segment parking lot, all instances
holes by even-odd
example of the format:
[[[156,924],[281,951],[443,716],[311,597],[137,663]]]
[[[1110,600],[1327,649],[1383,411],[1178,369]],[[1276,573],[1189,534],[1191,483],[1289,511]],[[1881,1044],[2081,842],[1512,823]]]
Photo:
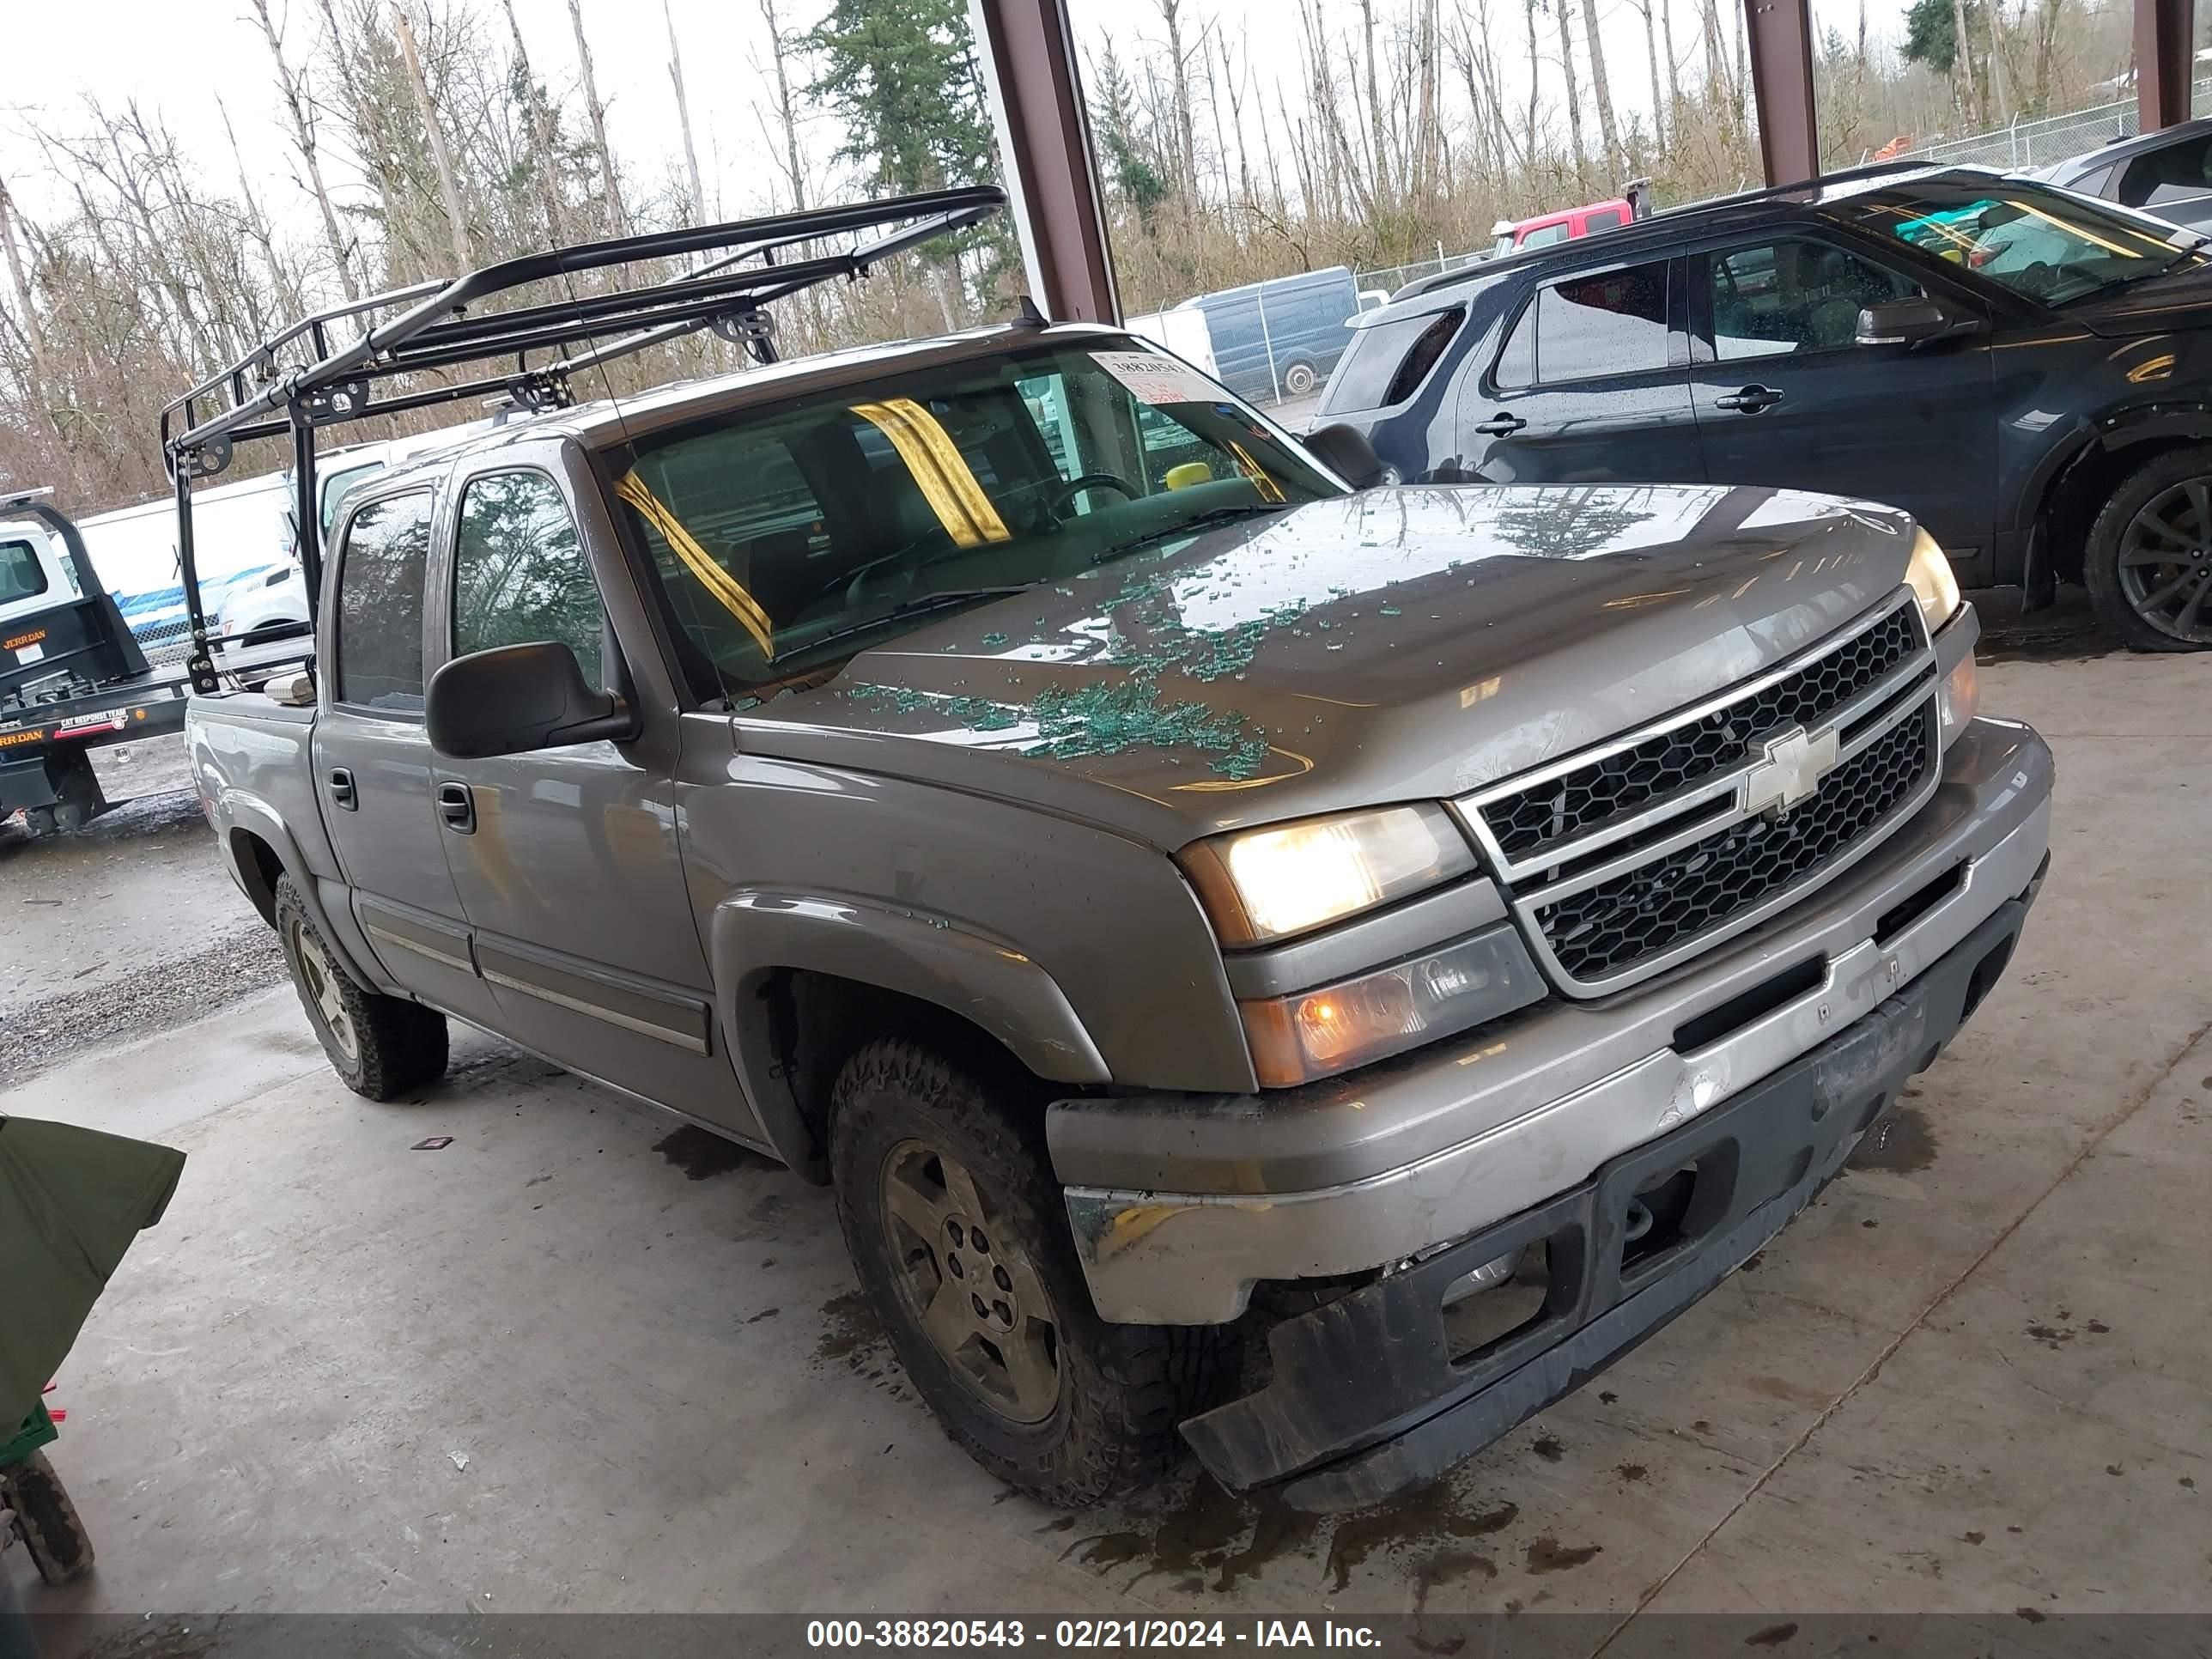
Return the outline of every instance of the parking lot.
[[[792,1610],[885,1613],[1576,1610],[1607,1615],[1589,1642],[1644,1611],[1966,1612],[2002,1616],[2212,1607],[2212,1335],[2203,1318],[2212,1108],[2212,939],[2203,843],[2212,769],[2202,737],[2212,661],[2112,652],[2069,596],[2061,612],[2008,626],[1990,596],[1983,708],[2034,723],[2061,763],[2052,872],[2016,960],[1987,1006],[1823,1197],[1778,1243],[1644,1347],[1437,1486],[1376,1510],[1324,1521],[1192,1482],[1105,1513],[1055,1514],[1000,1488],[945,1440],[905,1383],[855,1291],[829,1197],[750,1153],[599,1092],[481,1035],[459,1034],[451,1074],[405,1103],[370,1105],[333,1079],[249,909],[218,873],[189,796],[135,805],[75,839],[0,848],[0,889],[16,972],[0,1008],[1,1113],[60,1116],[182,1146],[191,1160],[166,1218],[131,1254],[58,1379],[70,1418],[55,1455],[100,1553],[95,1575],[59,1591],[20,1585],[33,1607],[67,1612]]]

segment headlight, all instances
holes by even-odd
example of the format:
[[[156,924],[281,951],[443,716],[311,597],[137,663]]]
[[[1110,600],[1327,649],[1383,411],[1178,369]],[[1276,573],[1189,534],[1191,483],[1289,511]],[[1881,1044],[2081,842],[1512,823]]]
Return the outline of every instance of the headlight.
[[[1978,704],[1978,666],[1971,650],[1954,665],[1939,689],[1940,746],[1946,749],[1975,717]]]
[[[1236,946],[1269,942],[1346,918],[1473,871],[1474,854],[1440,806],[1427,805],[1340,815],[1218,837],[1186,848],[1182,860],[1224,945]]]
[[[1961,602],[1960,591],[1946,554],[1923,528],[1917,532],[1905,579],[1915,592],[1923,620],[1931,636],[1956,612]]]
[[[1265,1087],[1291,1086],[1349,1070],[1492,1020],[1541,998],[1544,988],[1510,930],[1498,929],[1340,983],[1284,997],[1239,1004],[1258,1081]]]

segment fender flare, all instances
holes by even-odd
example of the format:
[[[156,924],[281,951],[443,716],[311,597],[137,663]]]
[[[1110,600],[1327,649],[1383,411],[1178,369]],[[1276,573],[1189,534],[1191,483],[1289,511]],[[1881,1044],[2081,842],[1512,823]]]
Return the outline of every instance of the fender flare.
[[[251,899],[258,872],[251,880],[240,865],[234,836],[240,833],[252,836],[271,847],[285,874],[290,876],[303,906],[340,968],[359,985],[379,990],[387,982],[381,971],[366,972],[348,943],[351,933],[335,928],[321,900],[319,886],[294,838],[279,815],[261,799],[226,789],[217,799],[216,817],[220,828],[218,842],[221,854],[234,879]]]
[[[2177,399],[2132,405],[2090,416],[2076,417],[2063,441],[2053,444],[2037,465],[2018,498],[2027,526],[2037,522],[2053,489],[2078,462],[2094,451],[2110,452],[2163,436],[2212,441],[2212,400]]]
[[[1000,1042],[1030,1071],[1053,1081],[1078,1085],[1109,1083],[1111,1072],[1058,983],[1042,967],[1010,944],[922,912],[842,895],[744,889],[718,902],[709,923],[708,951],[719,1016],[742,1087],[780,1155],[795,1169],[809,1168],[819,1157],[778,1054],[763,990],[773,975],[792,969],[819,972],[914,998],[965,1019]]]

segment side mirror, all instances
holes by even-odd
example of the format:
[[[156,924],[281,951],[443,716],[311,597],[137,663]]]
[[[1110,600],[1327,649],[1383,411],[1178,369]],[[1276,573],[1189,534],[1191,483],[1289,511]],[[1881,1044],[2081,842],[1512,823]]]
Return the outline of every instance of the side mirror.
[[[1304,444],[1321,462],[1358,489],[1370,489],[1388,481],[1387,471],[1365,434],[1347,423],[1335,422],[1305,434]]]
[[[496,647],[454,659],[435,672],[426,696],[426,726],[433,748],[443,755],[463,759],[514,754],[598,740],[624,740],[635,736],[640,726],[635,713],[620,699],[586,683],[574,653],[565,643],[536,642]]]
[[[1981,329],[1981,320],[1936,299],[1917,296],[1869,305],[1860,311],[1855,340],[1861,346],[1902,345],[1915,348]]]

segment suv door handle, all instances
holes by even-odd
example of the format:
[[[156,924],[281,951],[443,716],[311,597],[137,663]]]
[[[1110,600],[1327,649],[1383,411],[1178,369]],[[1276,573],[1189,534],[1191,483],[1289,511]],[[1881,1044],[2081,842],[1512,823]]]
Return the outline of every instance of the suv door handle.
[[[1747,386],[1734,392],[1723,394],[1715,399],[1716,408],[1754,415],[1784,401],[1784,392],[1777,389],[1754,384]]]
[[[328,775],[327,786],[333,802],[341,810],[357,811],[358,803],[354,776],[349,769],[333,767]]]
[[[1497,436],[1509,435],[1525,428],[1528,423],[1526,419],[1509,411],[1502,411],[1488,420],[1476,423],[1473,429],[1477,433]]]
[[[465,783],[449,781],[439,783],[436,789],[436,799],[440,817],[447,828],[459,834],[472,834],[477,827],[471,788]]]

